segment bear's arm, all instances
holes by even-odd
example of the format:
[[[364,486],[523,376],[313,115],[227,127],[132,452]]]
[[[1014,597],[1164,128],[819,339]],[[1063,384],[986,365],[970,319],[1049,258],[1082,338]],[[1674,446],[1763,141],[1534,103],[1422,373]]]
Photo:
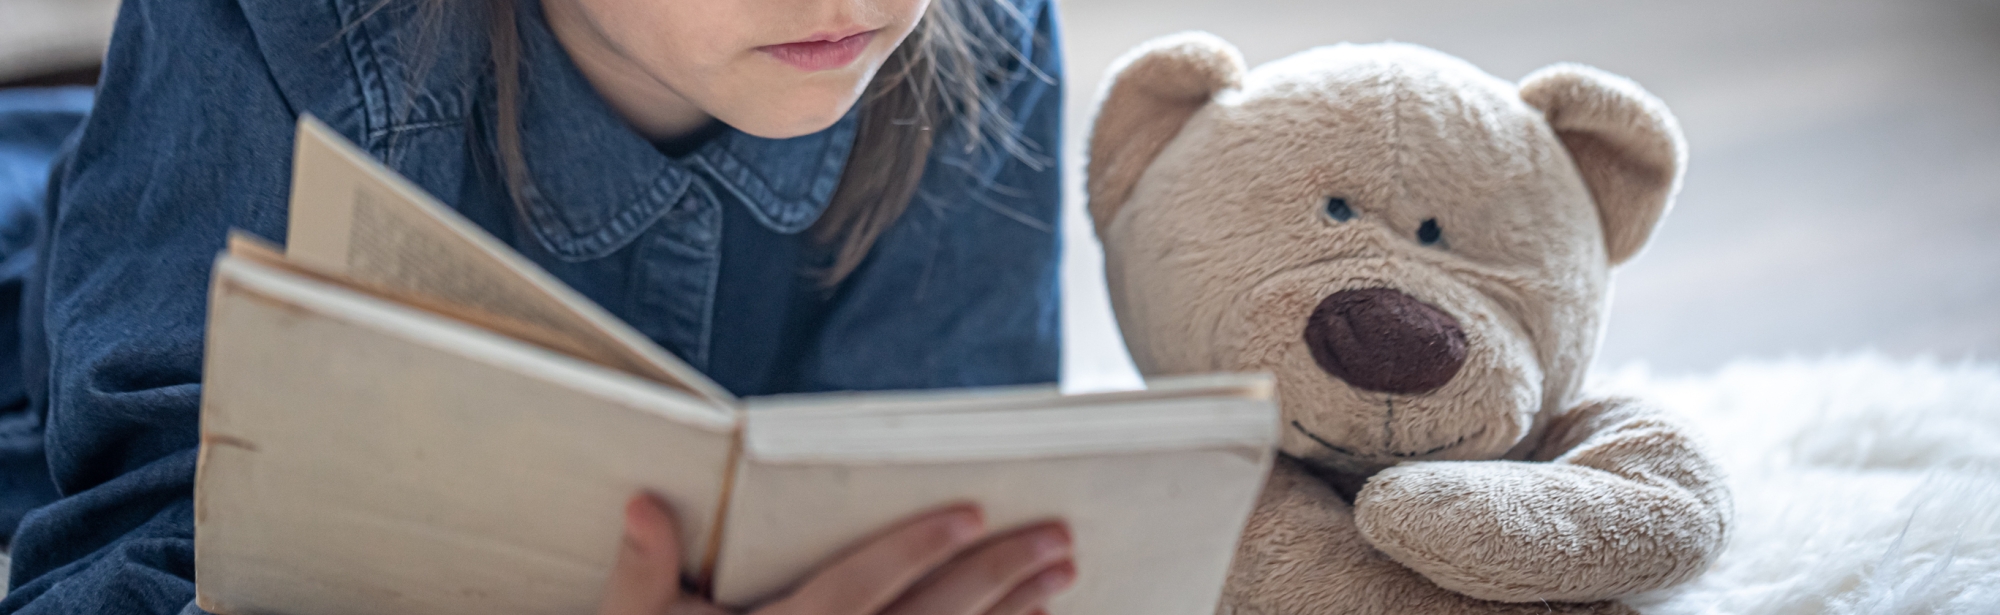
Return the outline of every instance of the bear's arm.
[[[1635,611],[1614,602],[1505,604],[1479,600],[1446,590],[1376,551],[1357,533],[1349,506],[1327,485],[1291,458],[1278,458],[1237,550],[1216,615],[1298,615],[1322,613],[1420,613],[1426,615],[1637,615]]]
[[[1634,400],[1616,399],[1585,404],[1553,420],[1527,461],[1418,462],[1394,467],[1371,478],[1355,501],[1356,522],[1363,535],[1382,552],[1446,588],[1481,599],[1518,602],[1546,600],[1587,601],[1621,597],[1685,582],[1703,571],[1722,547],[1730,514],[1729,496],[1718,466],[1709,458],[1691,431],[1661,411]]]

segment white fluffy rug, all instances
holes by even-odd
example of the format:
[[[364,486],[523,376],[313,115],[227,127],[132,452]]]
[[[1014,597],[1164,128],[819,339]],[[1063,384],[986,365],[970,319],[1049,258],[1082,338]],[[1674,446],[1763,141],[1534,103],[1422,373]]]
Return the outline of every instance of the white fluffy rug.
[[[1689,416],[1705,430],[1730,474],[1736,509],[1728,548],[1709,572],[1690,584],[1626,601],[1649,615],[1723,613],[1727,614],[2000,613],[2000,364],[1895,361],[1872,354],[1821,359],[1739,363],[1702,378],[1657,378],[1638,367],[1606,372],[1591,386],[1595,392],[1639,395]]]

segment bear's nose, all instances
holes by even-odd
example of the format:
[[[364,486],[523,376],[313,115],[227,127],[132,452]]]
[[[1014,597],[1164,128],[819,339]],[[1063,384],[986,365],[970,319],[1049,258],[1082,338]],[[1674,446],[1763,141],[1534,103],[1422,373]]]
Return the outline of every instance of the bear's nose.
[[[1324,298],[1310,316],[1303,337],[1316,363],[1329,374],[1361,389],[1396,394],[1424,393],[1442,386],[1452,379],[1466,360],[1466,338],[1457,321],[1443,310],[1387,287],[1339,291]]]

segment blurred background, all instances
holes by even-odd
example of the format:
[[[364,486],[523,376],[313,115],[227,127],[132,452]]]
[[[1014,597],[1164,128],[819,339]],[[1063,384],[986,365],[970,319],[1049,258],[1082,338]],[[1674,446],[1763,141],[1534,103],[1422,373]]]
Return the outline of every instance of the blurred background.
[[[107,42],[118,4],[115,0],[0,0],[0,86],[24,86],[63,84],[94,78],[95,68]]]
[[[1190,29],[1207,29],[1239,45],[1252,66],[1324,43],[1398,40],[1436,47],[1511,81],[1554,61],[1578,61],[1632,77],[1668,103],[1682,122],[1692,149],[1684,190],[1649,250],[1617,273],[1614,306],[1599,363],[1608,368],[1642,362],[1658,373],[1707,372],[1733,359],[1876,350],[1892,356],[1932,356],[1950,361],[2000,356],[2000,0],[1706,0],[1591,2],[1577,0],[1063,0],[1069,80],[1067,162],[1071,166],[1066,274],[1067,379],[1084,383],[1126,380],[1133,377],[1103,292],[1101,255],[1081,209],[1082,148],[1104,68],[1121,52],[1152,36]],[[49,83],[89,77],[117,4],[108,0],[0,0],[0,82]]]
[[[1555,61],[1581,62],[1634,78],[1677,113],[1691,148],[1684,190],[1647,251],[1617,271],[1609,328],[1598,361],[1602,368],[1643,362],[1656,374],[1708,372],[1732,360],[1872,350],[1892,356],[1931,356],[1949,361],[2000,358],[2000,0],[1680,0],[1674,1],[1484,0],[1307,1],[1303,0],[1068,0],[1063,3],[1069,76],[1068,139],[1072,209],[1081,207],[1081,154],[1104,68],[1122,52],[1150,37],[1194,28],[1214,32],[1238,46],[1252,66],[1322,44],[1392,40],[1422,44],[1460,57],[1510,82]],[[1067,376],[1080,380],[1123,379],[1131,374],[1102,293],[1101,253],[1080,210],[1067,218]]]

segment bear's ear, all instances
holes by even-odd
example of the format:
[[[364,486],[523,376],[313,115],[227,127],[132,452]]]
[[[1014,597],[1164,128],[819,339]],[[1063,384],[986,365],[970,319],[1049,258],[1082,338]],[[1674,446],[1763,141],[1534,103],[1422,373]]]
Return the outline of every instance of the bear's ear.
[[[1187,32],[1153,39],[1126,53],[1109,69],[1112,76],[1100,94],[1099,109],[1088,144],[1086,182],[1089,209],[1100,234],[1129,196],[1137,180],[1195,112],[1205,106],[1218,91],[1238,85],[1245,69],[1238,50],[1218,37],[1204,32]]]
[[[1582,65],[1558,64],[1537,71],[1522,80],[1519,93],[1528,104],[1540,110],[1574,159],[1600,213],[1610,264],[1617,265],[1634,256],[1646,243],[1678,192],[1685,161],[1685,143],[1677,122],[1664,104],[1628,79]]]

